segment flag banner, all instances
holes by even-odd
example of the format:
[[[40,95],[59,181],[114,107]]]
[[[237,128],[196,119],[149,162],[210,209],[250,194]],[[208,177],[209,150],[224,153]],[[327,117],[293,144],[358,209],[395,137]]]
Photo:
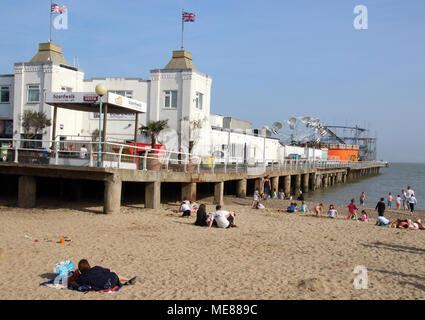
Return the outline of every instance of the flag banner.
[[[51,13],[53,14],[58,13],[56,14],[61,14],[65,12],[66,12],[66,6],[63,5],[53,4],[51,6]]]
[[[195,20],[195,14],[193,13],[183,12],[182,15],[183,22],[194,22]]]

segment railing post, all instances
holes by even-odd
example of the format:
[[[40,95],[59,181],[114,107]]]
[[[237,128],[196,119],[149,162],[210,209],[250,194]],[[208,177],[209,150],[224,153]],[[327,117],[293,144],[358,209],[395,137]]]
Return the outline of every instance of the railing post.
[[[143,170],[146,171],[147,169],[147,157],[148,151],[146,150],[144,155],[143,162]]]
[[[237,174],[238,171],[238,159],[236,159],[236,163],[235,170]]]
[[[121,160],[122,154],[123,146],[121,146],[119,151],[118,160],[118,165],[117,165],[119,169],[120,167]]]
[[[91,143],[90,147],[89,160],[89,167],[93,167],[93,146]]]
[[[55,141],[54,143],[55,147],[55,165],[58,165],[59,161],[59,153],[58,146],[58,142]]]
[[[14,140],[15,145],[15,156],[14,163],[18,163],[18,142],[16,142],[16,144]],[[20,145],[20,142],[19,143]]]
[[[171,153],[170,151],[169,156],[166,157],[166,171],[168,171],[170,158],[171,158]]]

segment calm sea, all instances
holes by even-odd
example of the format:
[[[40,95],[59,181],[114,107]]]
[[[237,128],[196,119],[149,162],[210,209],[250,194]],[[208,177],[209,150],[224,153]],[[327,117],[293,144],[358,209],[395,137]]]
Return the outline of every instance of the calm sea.
[[[389,191],[393,193],[394,199],[400,194],[402,189],[406,190],[408,185],[414,190],[418,203],[416,208],[419,210],[425,210],[425,164],[391,163],[391,167],[381,169],[380,175],[364,178],[345,184],[341,184],[322,190],[317,190],[306,195],[306,200],[317,201],[321,201],[329,203],[342,204],[348,204],[351,198],[355,198],[358,205],[361,192],[366,192],[367,206],[375,206],[380,197],[384,197],[386,202]],[[395,199],[392,206],[395,207]]]

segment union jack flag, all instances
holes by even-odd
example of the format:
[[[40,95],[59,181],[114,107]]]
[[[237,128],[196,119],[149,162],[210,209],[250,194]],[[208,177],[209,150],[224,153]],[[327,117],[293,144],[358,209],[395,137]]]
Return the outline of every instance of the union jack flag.
[[[194,22],[195,20],[195,15],[194,13],[190,13],[186,12],[183,11],[182,16],[183,22]]]
[[[51,6],[51,14],[55,14],[56,13],[61,14],[65,12],[66,12],[66,7],[62,5],[54,4],[54,2]]]

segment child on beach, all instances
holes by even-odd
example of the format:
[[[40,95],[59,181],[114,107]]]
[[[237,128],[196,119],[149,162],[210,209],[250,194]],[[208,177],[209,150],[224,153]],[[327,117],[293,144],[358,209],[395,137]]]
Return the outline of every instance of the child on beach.
[[[338,213],[333,204],[332,203],[329,207],[328,214],[329,218],[332,218],[333,219],[337,217]]]
[[[361,218],[358,219],[363,222],[367,222],[369,221],[367,213],[365,210],[362,210],[361,214]]]
[[[258,189],[255,189],[253,197],[252,208],[255,208],[256,204],[259,200],[260,195]]]
[[[384,198],[380,198],[380,200],[377,204],[375,208],[375,210],[379,211],[378,212],[379,217],[380,216],[384,216],[385,209],[385,205]]]
[[[272,197],[273,199],[277,199],[278,198],[277,194],[276,189],[274,189]]]
[[[399,211],[401,208],[402,199],[399,194],[398,196],[397,194],[396,202],[396,206]]]
[[[390,192],[388,196],[388,202],[387,204],[388,208],[392,208],[392,206],[393,196],[391,192]]]
[[[278,194],[280,200],[284,200],[285,198],[285,192],[284,194],[283,190],[282,188]]]
[[[322,216],[321,215],[323,209],[323,205],[321,202],[319,205],[315,206],[314,210],[316,215],[316,217]]]
[[[307,206],[303,200],[301,207],[300,212],[304,212],[303,213],[307,212],[308,209]]]
[[[351,203],[348,205],[349,215],[349,219],[353,219],[357,220],[358,219],[357,215],[357,211],[358,209],[355,204],[355,198],[351,199]]]
[[[366,201],[366,197],[365,192],[362,192],[360,198],[360,205],[363,206],[364,206]]]
[[[294,203],[294,212],[299,212],[300,208],[298,207],[297,203]]]
[[[179,212],[183,212],[182,215],[182,217],[187,217],[188,219],[191,215],[192,209],[190,205],[189,206],[189,201],[186,200],[182,202],[180,207]]]
[[[259,199],[255,204],[254,207],[256,209],[265,209],[265,206],[262,204],[261,203]]]
[[[295,204],[293,203],[292,202],[288,208],[287,207],[287,212],[290,213],[296,212],[295,211]]]

